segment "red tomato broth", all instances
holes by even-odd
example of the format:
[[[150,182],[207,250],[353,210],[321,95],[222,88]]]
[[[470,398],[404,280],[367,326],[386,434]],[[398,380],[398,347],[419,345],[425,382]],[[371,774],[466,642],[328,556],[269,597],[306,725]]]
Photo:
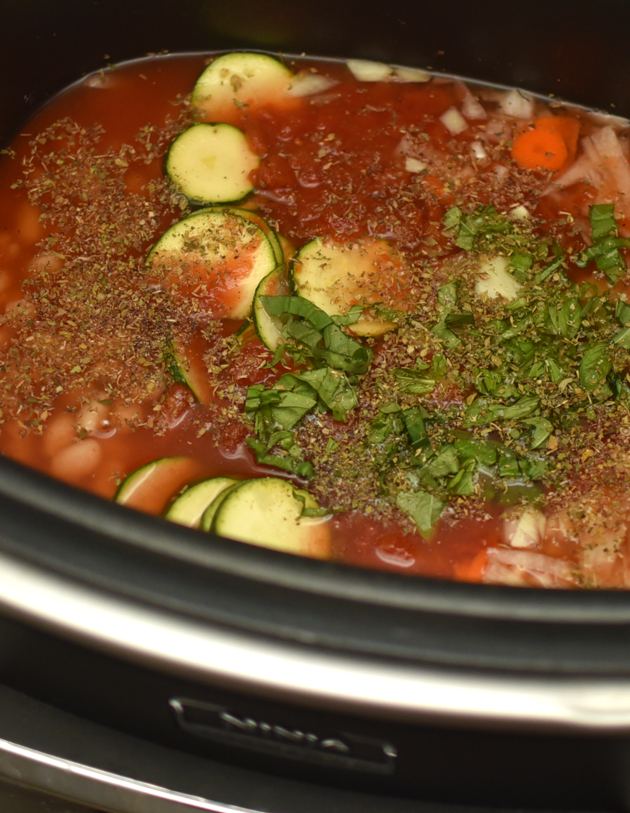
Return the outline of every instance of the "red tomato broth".
[[[454,252],[444,232],[442,217],[456,200],[480,205],[495,201],[506,210],[525,201],[535,208],[548,180],[540,175],[511,167],[511,182],[497,190],[487,180],[502,162],[491,156],[470,175],[470,146],[487,124],[484,120],[454,137],[438,118],[460,99],[457,85],[444,79],[428,84],[365,83],[348,80],[348,70],[342,64],[322,63],[325,72],[341,80],[320,98],[302,99],[282,108],[250,109],[235,107],[229,122],[242,129],[262,162],[252,176],[257,188],[247,204],[264,215],[298,248],[315,235],[347,242],[368,235],[391,240],[406,257],[430,259],[439,275],[438,260]],[[248,432],[243,423],[229,418],[230,387],[274,380],[278,373],[265,367],[271,355],[256,337],[245,335],[240,351],[217,377],[219,384],[201,405],[178,383],[156,389],[153,397],[125,407],[143,414],[139,425],[114,403],[111,421],[88,436],[98,444],[102,456],[98,467],[89,473],[57,477],[110,499],[121,478],[145,463],[166,456],[186,455],[197,462],[197,479],[221,474],[242,478],[279,472],[256,463],[244,442]],[[99,146],[119,150],[122,144],[133,144],[141,128],[152,139],[177,112],[174,99],[189,93],[206,60],[193,56],[161,58],[133,63],[88,78],[54,100],[30,122],[23,132],[34,135],[66,116],[85,128],[100,123],[105,131]],[[482,579],[486,548],[502,544],[500,508],[488,505],[485,517],[475,516],[454,525],[441,519],[430,542],[406,525],[352,511],[339,514],[333,520],[333,557],[350,564],[474,582]],[[0,301],[4,308],[21,299],[30,266],[40,251],[37,244],[54,229],[35,219],[24,188],[16,188],[30,136],[19,135],[14,145],[17,159],[0,164],[0,263]],[[9,419],[0,432],[1,452],[44,472],[53,471],[51,430]],[[584,218],[589,192],[581,186],[573,198],[570,192],[543,198],[544,217],[557,222],[559,210]],[[427,154],[433,165],[422,178],[406,169],[400,139],[408,135],[417,152],[422,146],[419,122],[431,145]],[[141,166],[134,164],[123,177],[129,192],[146,197],[146,185],[161,175],[161,156]],[[56,400],[49,421],[69,414],[74,421],[82,394],[62,392]],[[129,257],[141,258],[176,217],[166,211],[143,246],[129,249]],[[187,338],[194,357],[201,363],[211,351],[212,341],[198,335]],[[567,247],[577,238],[541,220],[540,233],[550,230]],[[572,557],[572,548],[555,541],[545,544],[545,554]],[[462,399],[462,393],[438,389],[434,396],[443,405]],[[343,431],[329,416],[321,416],[331,438]],[[240,325],[228,322],[218,329],[218,336],[235,332]],[[0,342],[6,342],[10,332],[0,325]],[[374,344],[377,360],[387,340]],[[155,505],[153,513],[160,513],[165,505]],[[347,431],[351,432],[354,418],[351,414]]]

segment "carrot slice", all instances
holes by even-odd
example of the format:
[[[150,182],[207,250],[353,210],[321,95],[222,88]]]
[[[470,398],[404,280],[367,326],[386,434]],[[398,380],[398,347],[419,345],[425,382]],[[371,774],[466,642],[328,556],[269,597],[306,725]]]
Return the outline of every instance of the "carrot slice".
[[[477,553],[473,559],[467,562],[460,562],[455,565],[454,571],[454,576],[455,580],[476,583],[481,582],[487,565],[487,551],[484,549]]]
[[[573,158],[577,151],[578,140],[580,128],[580,123],[577,119],[567,116],[553,116],[537,119],[535,122],[536,129],[543,129],[548,131],[555,132],[562,136],[568,151],[569,157]]]
[[[580,128],[580,123],[577,119],[567,116],[550,116],[537,119],[530,126],[523,130],[517,131],[512,150],[512,156],[521,167],[529,169],[541,169],[549,171],[558,171],[572,162],[576,155]]]
[[[521,135],[513,142],[512,155],[514,159],[523,169],[541,169],[549,171],[556,171],[562,167],[568,158],[568,150],[562,135],[555,131],[550,129],[534,127]]]

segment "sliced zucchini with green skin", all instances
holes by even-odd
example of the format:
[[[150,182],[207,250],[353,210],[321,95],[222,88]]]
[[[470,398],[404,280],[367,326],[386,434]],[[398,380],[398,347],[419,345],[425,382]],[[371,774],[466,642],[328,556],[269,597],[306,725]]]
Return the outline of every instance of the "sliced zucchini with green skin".
[[[225,477],[215,477],[203,481],[194,485],[188,489],[173,502],[165,515],[167,520],[193,528],[199,528],[203,514],[216,497],[230,487],[238,483],[236,479]]]
[[[266,54],[243,52],[233,52],[218,57],[205,69],[196,82],[192,96],[192,106],[204,117],[216,120],[223,120],[234,112],[235,107],[252,106],[272,103],[286,96],[289,87],[293,78],[292,72],[276,59]]]
[[[161,283],[171,286],[172,293],[194,298],[214,318],[244,319],[250,314],[255,291],[259,282],[278,265],[272,245],[262,229],[250,220],[230,210],[205,210],[195,213],[172,226],[159,240],[149,254],[147,260],[148,271],[157,275]]]
[[[261,302],[261,296],[277,296],[290,294],[290,285],[284,265],[275,269],[259,283],[254,297],[253,318],[256,332],[260,339],[270,350],[275,351],[283,341],[282,328],[282,323],[280,319],[269,314]]]
[[[200,529],[207,532],[210,532],[215,515],[221,504],[229,494],[241,485],[241,482],[236,482],[219,493],[211,503],[207,507],[202,516],[200,523]]]
[[[250,221],[262,229],[272,246],[278,266],[285,262],[285,256],[279,235],[276,232],[257,212],[247,209],[236,207],[226,207],[215,206],[211,207],[206,207],[203,211],[216,211],[231,212]]]
[[[285,236],[281,234],[277,234],[278,239],[282,249],[284,262],[288,265],[289,261],[295,256],[295,247]]]
[[[198,474],[198,465],[193,459],[183,457],[166,457],[150,462],[134,471],[123,480],[114,497],[115,502],[140,510],[156,514],[161,513],[170,497],[177,492],[188,482]]]
[[[213,402],[213,389],[209,377],[208,370],[199,353],[192,352],[194,348],[186,347],[181,341],[174,339],[164,352],[164,357],[167,367],[175,382],[183,384],[189,388],[197,401],[206,406]]]
[[[233,125],[221,123],[216,124],[200,123],[192,126],[179,135],[171,145],[166,158],[166,172],[173,183],[191,202],[204,204],[228,202],[241,200],[254,189],[249,174],[259,166],[260,158],[251,150],[243,133]]]
[[[299,555],[325,559],[330,556],[330,534],[328,518],[303,516],[304,508],[317,509],[317,503],[309,493],[296,488],[286,480],[271,477],[245,481],[226,496],[216,512],[211,530],[218,535],[261,546]]]
[[[293,269],[292,278],[296,293],[312,302],[331,316],[344,315],[356,304],[368,308],[375,306],[391,310],[406,310],[409,306],[409,292],[413,285],[411,272],[400,254],[384,240],[378,239],[358,241],[346,246],[316,238],[304,246],[297,254]],[[396,323],[380,317],[377,310],[375,315],[366,312],[351,328],[354,333],[364,336],[377,336],[397,328]]]

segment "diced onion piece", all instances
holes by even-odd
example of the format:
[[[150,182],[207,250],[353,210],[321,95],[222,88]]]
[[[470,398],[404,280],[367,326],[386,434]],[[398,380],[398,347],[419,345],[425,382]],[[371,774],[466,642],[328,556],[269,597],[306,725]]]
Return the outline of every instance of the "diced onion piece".
[[[515,118],[532,118],[534,110],[534,102],[532,97],[517,89],[513,89],[505,93],[500,102],[500,107],[505,114]]]
[[[488,156],[486,151],[482,143],[477,141],[471,143],[471,149],[473,153],[475,158],[480,161],[487,160]]]
[[[394,69],[394,73],[396,81],[403,82],[428,82],[431,78],[429,73],[421,69],[399,67]]]
[[[481,263],[479,270],[480,277],[475,286],[476,295],[485,295],[491,299],[501,296],[508,301],[517,298],[521,286],[507,270],[509,263],[509,258],[502,256],[487,258]]]
[[[485,109],[475,97],[467,89],[467,91],[461,106],[461,110],[465,118],[470,119],[487,119],[487,113]]]
[[[507,584],[518,586],[565,587],[576,582],[572,565],[565,560],[548,556],[528,550],[519,550],[500,548],[487,548],[488,563],[482,581],[487,584]]]
[[[451,106],[440,118],[440,120],[452,135],[457,135],[468,129],[468,124],[457,108]]]
[[[408,156],[406,157],[405,167],[408,172],[414,173],[418,173],[423,171],[428,168],[426,163],[418,159]]]
[[[486,134],[487,140],[491,143],[498,144],[506,141],[510,139],[512,135],[512,125],[502,119],[491,119],[486,126]]]
[[[497,164],[494,169],[495,174],[499,183],[502,183],[506,181],[509,174],[509,171],[507,167],[501,164]]]
[[[510,214],[513,219],[521,221],[525,221],[529,220],[531,216],[529,212],[525,206],[521,204],[512,209]]]
[[[504,529],[504,536],[509,545],[513,548],[531,549],[537,547],[539,542],[544,535],[546,526],[546,521],[545,517],[541,512],[534,510],[526,510],[517,520],[509,518],[505,520]]]
[[[287,92],[289,96],[298,97],[302,97],[312,95],[323,92],[338,84],[338,80],[319,74],[303,71],[295,76],[292,81]]]
[[[387,64],[365,60],[355,59],[348,59],[346,63],[353,76],[359,81],[368,82],[387,81],[391,76],[393,72],[391,67]]]

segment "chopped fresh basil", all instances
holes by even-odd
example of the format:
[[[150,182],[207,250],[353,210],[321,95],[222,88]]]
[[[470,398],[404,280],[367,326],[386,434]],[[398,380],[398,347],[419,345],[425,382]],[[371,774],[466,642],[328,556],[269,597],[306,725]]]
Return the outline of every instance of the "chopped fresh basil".
[[[462,467],[454,477],[448,482],[448,491],[455,495],[462,496],[466,496],[474,493],[476,489],[474,480],[475,464],[475,460],[468,460]]]
[[[630,306],[622,300],[617,300],[615,307],[615,315],[617,319],[621,324],[625,326],[630,325]]]
[[[614,285],[627,271],[626,262],[618,249],[630,247],[630,240],[618,237],[618,224],[614,216],[614,204],[598,204],[589,208],[589,218],[591,225],[591,239],[593,244],[581,254],[575,263],[581,267],[585,267],[595,258],[597,270],[604,272],[610,283]]]
[[[579,369],[580,382],[586,391],[593,391],[605,385],[607,376],[611,369],[612,365],[607,345],[603,343],[599,343],[587,349],[582,358]]]
[[[367,372],[372,358],[372,351],[341,330],[340,324],[350,324],[354,321],[357,311],[353,309],[351,317],[331,317],[308,300],[299,296],[262,296],[261,301],[266,311],[272,316],[287,320],[283,328],[283,333],[297,344],[300,359],[306,358],[352,375],[362,375]],[[285,345],[285,349],[290,352],[290,345]]]
[[[459,468],[458,456],[454,446],[449,444],[442,448],[436,457],[428,464],[428,469],[431,475],[435,478],[439,478],[449,474],[453,474],[457,472]]]
[[[396,499],[398,506],[410,516],[414,520],[422,536],[429,540],[433,534],[435,525],[446,507],[446,503],[429,493],[424,491],[419,491],[414,493],[410,493],[402,492],[398,494]]]

